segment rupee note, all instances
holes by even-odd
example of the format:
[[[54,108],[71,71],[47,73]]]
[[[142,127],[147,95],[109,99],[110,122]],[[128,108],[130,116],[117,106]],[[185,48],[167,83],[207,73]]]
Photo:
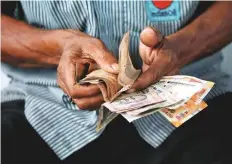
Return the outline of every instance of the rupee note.
[[[124,92],[128,90],[138,77],[141,71],[142,70],[136,70],[134,67],[130,58],[129,49],[129,32],[127,32],[123,37],[119,47],[119,74],[117,75],[109,73],[101,69],[93,71],[84,78],[79,81],[80,84],[84,84],[88,83],[97,85],[99,87],[104,99],[107,103],[112,101],[119,96]],[[111,120],[117,116],[117,114],[114,114],[108,111],[106,112],[102,106],[99,110],[99,116],[97,126],[97,130],[101,129],[107,125]]]

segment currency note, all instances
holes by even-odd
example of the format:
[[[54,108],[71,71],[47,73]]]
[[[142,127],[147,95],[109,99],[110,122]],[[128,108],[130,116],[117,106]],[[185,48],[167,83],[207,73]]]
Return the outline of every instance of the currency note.
[[[152,87],[147,87],[149,88],[142,90],[144,91],[140,91],[128,94],[121,95],[120,97],[116,99],[112,102],[107,102],[102,105],[112,112],[119,113],[125,112],[128,111],[133,110],[146,106],[153,104],[159,103],[163,101],[165,101],[165,99],[161,98]]]
[[[105,101],[107,102],[111,102],[120,95],[127,90],[128,90],[138,77],[141,71],[142,70],[136,70],[134,67],[130,58],[129,49],[129,32],[127,32],[123,37],[119,47],[119,74],[117,75],[109,73],[101,69],[93,71],[84,78],[79,81],[80,84],[84,84],[88,83],[97,85],[99,87]],[[111,120],[117,116],[117,114],[111,112],[106,110],[102,107],[99,110],[97,127],[97,131],[98,131],[106,126]]]
[[[135,81],[138,77],[141,71],[142,70],[136,70],[133,65],[130,57],[129,50],[129,32],[127,32],[123,37],[119,47],[119,74],[117,75],[110,73],[107,72],[101,69],[93,71],[84,78],[79,81],[80,84],[84,84],[88,83],[93,84],[97,84],[101,91],[104,99],[106,102],[111,101],[112,101],[122,93],[129,89],[130,87]]]
[[[101,69],[97,70],[96,70],[87,75],[85,78],[80,80],[79,82],[80,84],[84,84],[89,83],[98,85],[98,86],[100,89],[102,94],[105,101],[110,101],[113,96],[122,88],[122,86],[118,84],[117,79],[117,75],[110,73],[107,72]]]
[[[174,76],[164,76],[163,79],[170,79],[178,81],[182,80],[183,81],[190,82],[194,82],[202,84],[203,88],[202,86],[201,88],[198,92],[194,94],[196,103],[200,102],[210,91],[213,87],[215,83],[210,81],[203,80],[195,77],[183,75],[178,75]]]
[[[115,118],[119,115],[116,113],[114,113],[106,109],[104,109],[104,105],[103,107],[102,105],[98,111],[98,118],[96,130],[98,132],[104,128]]]
[[[171,123],[176,127],[178,127],[186,121],[188,120],[196,114],[207,107],[207,104],[203,101],[199,102],[201,103],[196,103],[190,99],[190,100],[186,102],[181,106],[175,109],[163,108],[155,108],[151,110],[145,111],[137,115],[134,115],[128,114],[128,112],[121,114],[128,122],[132,122],[136,120],[144,117],[155,113],[158,112],[166,118]]]
[[[158,112],[161,114],[168,120],[176,127],[178,127],[198,113],[207,107],[207,104],[202,100],[205,96],[212,88],[214,84],[214,83],[209,81],[205,81],[202,89],[197,92],[186,102],[181,106],[175,109],[170,109],[169,106],[168,106],[161,108],[154,108],[150,110],[145,110],[145,111],[138,114],[134,115],[129,112],[127,112],[121,115],[129,122],[131,122],[137,119],[139,119],[148,115],[155,114],[153,113]],[[195,77],[190,77],[193,78]]]
[[[168,107],[173,109],[177,108],[182,105],[187,101],[197,92],[203,87],[203,85],[198,83],[192,82],[187,82],[182,80],[177,81],[169,79],[161,79],[158,83],[151,85],[152,88],[157,91],[157,94],[165,100],[159,103],[149,105],[132,111],[128,111],[127,114],[130,115],[135,116],[140,114],[144,114],[144,112],[148,113],[149,110],[153,111],[160,108]],[[181,92],[182,90],[182,93],[178,93]]]
[[[194,101],[190,100],[187,102],[182,106],[176,109],[172,109],[164,108],[159,111],[166,119],[176,127],[178,127],[191,118],[202,110],[206,108],[207,106],[207,104],[203,101],[197,104]]]

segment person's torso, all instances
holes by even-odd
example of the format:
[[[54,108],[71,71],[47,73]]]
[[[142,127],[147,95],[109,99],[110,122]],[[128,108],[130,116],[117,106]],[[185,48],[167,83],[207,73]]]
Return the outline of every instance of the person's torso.
[[[154,2],[150,1],[22,1],[22,6],[29,24],[38,24],[48,29],[77,29],[83,31],[92,36],[99,38],[106,44],[107,48],[117,56],[119,44],[124,33],[130,31],[131,40],[130,47],[133,62],[137,67],[141,64],[138,51],[139,33],[147,26],[152,26],[157,28],[165,35],[169,35],[180,29],[191,17],[197,8],[198,2],[196,1],[170,1],[170,4],[166,4],[158,1]]]
[[[103,41],[108,49],[113,52],[113,54],[117,57],[119,45],[123,35],[128,31],[130,31],[130,53],[133,63],[137,68],[141,67],[141,61],[138,50],[139,44],[139,33],[147,26],[151,26],[156,27],[159,31],[166,36],[176,32],[185,25],[193,15],[199,3],[196,1],[171,1],[167,2],[155,1],[21,1],[22,6],[27,22],[32,25],[36,24],[45,29],[75,29],[80,30]],[[38,69],[17,69],[4,65],[3,69],[8,74],[14,78],[30,84],[49,85],[56,85],[56,69],[42,69],[38,71]],[[218,60],[214,59],[207,63],[214,64],[211,62],[218,62]]]

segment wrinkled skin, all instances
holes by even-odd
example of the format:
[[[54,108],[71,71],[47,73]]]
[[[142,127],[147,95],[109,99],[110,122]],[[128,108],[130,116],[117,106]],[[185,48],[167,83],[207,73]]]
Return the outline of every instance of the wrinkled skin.
[[[94,109],[99,107],[104,101],[101,93],[99,88],[95,85],[79,85],[76,81],[81,78],[81,77],[84,72],[85,64],[89,64],[88,72],[91,72],[99,67],[108,72],[116,74],[118,73],[118,68],[117,61],[114,57],[112,53],[108,51],[103,43],[99,40],[81,32],[72,30],[69,30],[70,34],[61,44],[63,48],[63,52],[57,69],[57,77],[59,85],[67,95],[69,95],[73,102],[81,109]]]

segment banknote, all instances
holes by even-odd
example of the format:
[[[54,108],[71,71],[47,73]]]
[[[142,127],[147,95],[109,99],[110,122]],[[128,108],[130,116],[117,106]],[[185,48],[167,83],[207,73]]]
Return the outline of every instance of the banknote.
[[[106,107],[103,106],[102,105],[98,111],[98,117],[96,131],[99,132],[101,130],[115,118],[119,115],[116,113],[114,113],[104,108]]]
[[[155,90],[159,92],[156,93],[166,101],[163,101],[163,102],[150,105],[140,108],[139,109],[127,112],[127,114],[134,116],[141,114],[144,114],[144,112],[148,113],[149,110],[153,111],[160,108],[168,107],[172,109],[178,108],[178,107],[182,105],[192,97],[196,92],[200,91],[203,86],[204,85],[199,83],[193,82],[188,82],[180,79],[179,81],[173,81],[170,79],[162,79],[157,83],[150,86]],[[182,93],[178,93],[181,92],[182,90]]]
[[[202,100],[212,88],[214,84],[213,82],[207,81],[202,82],[204,83],[203,88],[194,94],[189,100],[179,107],[175,109],[170,109],[167,105],[167,107],[160,108],[156,108],[142,112],[136,115],[132,115],[129,111],[121,115],[129,122],[136,121],[134,120],[139,119],[148,115],[155,114],[153,113],[158,112],[161,114],[168,120],[176,127],[178,127],[186,121],[188,120],[201,111],[207,107],[207,104]],[[196,78],[194,77],[189,77],[192,78]]]
[[[149,88],[142,90],[144,91],[140,91],[128,94],[121,95],[120,97],[116,99],[112,102],[107,102],[102,105],[112,112],[119,113],[125,112],[128,111],[133,110],[146,106],[153,104],[159,103],[163,101],[166,101],[160,96],[159,96],[155,89],[152,87],[147,87]]]
[[[181,106],[175,109],[163,108],[156,108],[151,110],[145,111],[137,115],[134,115],[128,114],[128,112],[121,114],[128,122],[132,122],[136,120],[144,117],[155,113],[157,112],[164,116],[166,119],[176,127],[178,127],[186,121],[188,120],[196,114],[207,107],[207,104],[203,101],[197,103],[190,99]]]
[[[163,115],[166,119],[176,127],[178,127],[191,118],[199,112],[207,107],[207,104],[203,101],[197,104],[194,101],[190,100],[187,102],[182,106],[176,109],[172,109],[164,108],[159,110],[159,113]]]
[[[202,80],[194,77],[188,77],[188,79],[186,80],[193,79],[198,82],[204,84],[200,91],[196,92],[184,105],[176,109],[167,109],[169,108],[162,109],[158,112],[160,113],[176,127],[178,127],[191,118],[202,110],[206,108],[207,106],[207,105],[203,100],[206,95],[207,95],[214,85],[214,83],[209,81]]]
[[[105,101],[110,101],[113,96],[122,88],[122,86],[118,84],[117,79],[117,75],[106,72],[104,70],[100,69],[98,70],[96,70],[87,75],[86,76],[85,78],[80,80],[79,82],[80,84],[84,84],[89,83],[98,85]]]
[[[108,102],[112,102],[113,100],[119,96],[124,92],[128,90],[138,77],[141,71],[142,70],[139,70],[135,69],[132,63],[129,52],[129,32],[127,32],[123,37],[119,47],[119,62],[118,60],[119,68],[119,74],[117,75],[109,73],[101,69],[96,70],[87,75],[86,76],[86,77],[80,80],[79,83],[83,85],[88,83],[97,85],[99,87],[105,101]],[[99,110],[97,128],[97,130],[101,129],[107,125],[111,120],[117,116],[117,114],[107,111],[102,107]]]
[[[142,70],[139,70],[135,69],[132,63],[129,52],[129,32],[127,32],[123,37],[119,47],[119,74],[117,75],[110,73],[107,72],[101,69],[93,71],[84,78],[79,81],[80,84],[87,84],[85,83],[95,84],[99,87],[102,93],[103,97],[106,102],[111,101],[112,101],[122,93],[129,89],[130,87],[138,77],[141,71]]]
[[[146,89],[138,93],[124,94],[119,97],[114,101],[110,103],[106,103],[105,108],[112,111],[112,113],[119,113],[129,122],[133,121],[154,113],[159,112],[175,126],[178,127],[197,113],[205,108],[208,105],[202,100],[212,88],[214,84],[213,82],[202,80],[194,77],[181,75],[176,76],[164,77],[157,83],[150,86]],[[152,92],[159,97],[156,97],[157,102],[153,102],[149,99],[151,101],[144,101],[145,95]],[[177,115],[170,117],[173,112]],[[138,99],[132,97],[137,95],[138,94]],[[160,100],[157,98],[160,97]]]
[[[198,100],[200,102],[210,91],[213,87],[215,83],[210,81],[203,80],[195,77],[183,75],[176,75],[174,76],[164,76],[163,79],[171,79],[176,81],[183,80],[181,81],[192,82],[196,82],[202,84],[203,88],[202,86],[201,88],[198,92],[193,95],[196,97],[191,97],[195,99],[196,103],[197,103]]]

